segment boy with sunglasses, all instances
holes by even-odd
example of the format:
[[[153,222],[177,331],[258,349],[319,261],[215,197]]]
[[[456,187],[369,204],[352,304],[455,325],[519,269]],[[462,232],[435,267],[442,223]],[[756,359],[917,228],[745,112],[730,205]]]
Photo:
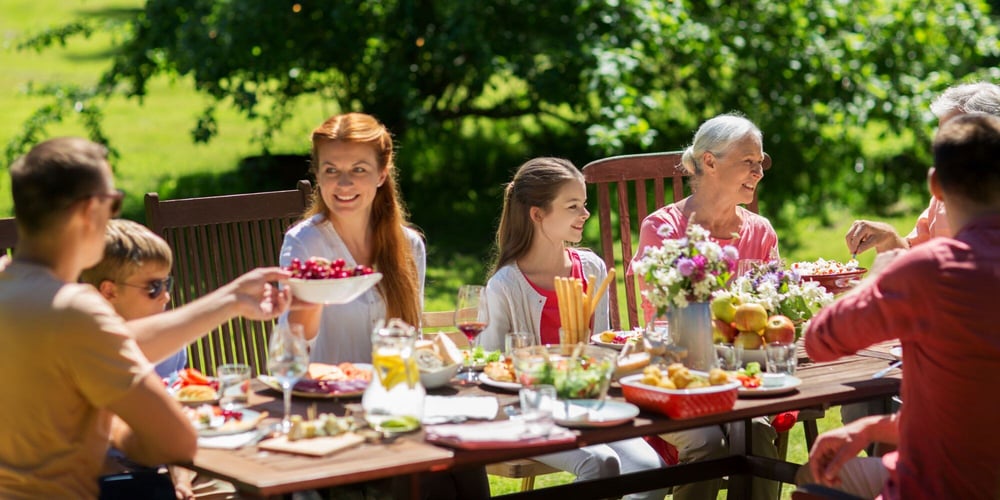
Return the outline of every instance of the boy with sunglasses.
[[[173,283],[170,273],[172,265],[172,251],[163,239],[141,224],[126,219],[114,219],[109,221],[106,232],[103,258],[98,264],[82,272],[80,281],[93,285],[125,320],[137,319],[163,312],[170,300],[170,293]],[[168,377],[187,365],[187,350],[183,348],[157,364],[155,368],[159,377]]]

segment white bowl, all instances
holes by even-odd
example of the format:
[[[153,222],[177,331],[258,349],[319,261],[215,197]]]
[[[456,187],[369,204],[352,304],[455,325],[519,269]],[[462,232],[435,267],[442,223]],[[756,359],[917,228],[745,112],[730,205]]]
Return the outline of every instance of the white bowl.
[[[434,371],[426,371],[420,370],[419,374],[421,383],[426,389],[431,389],[441,387],[447,385],[450,381],[457,373],[461,365],[457,363],[446,366]]]
[[[292,278],[287,281],[293,294],[301,300],[312,303],[331,304],[344,304],[352,301],[380,281],[382,277],[382,273],[373,273],[368,275],[354,276],[346,278],[316,279],[304,279]]]

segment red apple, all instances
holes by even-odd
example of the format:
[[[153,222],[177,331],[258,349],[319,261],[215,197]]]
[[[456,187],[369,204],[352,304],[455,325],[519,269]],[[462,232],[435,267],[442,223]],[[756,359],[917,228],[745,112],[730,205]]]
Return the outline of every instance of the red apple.
[[[761,304],[751,303],[739,305],[736,309],[733,324],[740,332],[759,332],[765,329],[767,323],[768,315],[766,310]]]
[[[730,324],[720,319],[713,319],[713,338],[726,343],[732,343],[738,333],[738,330]]]
[[[785,316],[781,315],[773,315],[768,318],[764,333],[764,341],[768,343],[792,343],[795,339],[795,327],[793,322]]]
[[[740,346],[746,350],[753,350],[760,349],[763,345],[763,341],[760,335],[755,332],[749,331],[740,331],[733,341],[734,345]]]

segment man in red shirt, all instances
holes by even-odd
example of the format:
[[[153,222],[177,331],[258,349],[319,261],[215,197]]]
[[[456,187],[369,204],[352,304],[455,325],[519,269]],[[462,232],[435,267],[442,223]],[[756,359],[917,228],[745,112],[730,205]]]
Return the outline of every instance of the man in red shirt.
[[[820,436],[810,454],[810,472],[819,483],[864,495],[863,485],[850,484],[851,469],[866,460],[864,467],[884,467],[888,480],[870,490],[890,499],[1000,498],[1000,434],[991,431],[994,418],[1000,414],[1000,399],[995,397],[996,374],[1000,372],[1000,327],[992,312],[996,310],[995,292],[1000,288],[1000,118],[976,113],[954,117],[941,127],[934,141],[935,167],[928,172],[932,194],[947,203],[949,224],[958,230],[953,239],[937,238],[900,255],[879,274],[823,310],[813,319],[805,336],[808,355],[816,361],[832,360],[884,340],[899,339],[906,359],[901,393],[904,404],[898,414],[867,417]],[[858,452],[874,441],[898,445],[898,450],[881,459],[857,459]]]

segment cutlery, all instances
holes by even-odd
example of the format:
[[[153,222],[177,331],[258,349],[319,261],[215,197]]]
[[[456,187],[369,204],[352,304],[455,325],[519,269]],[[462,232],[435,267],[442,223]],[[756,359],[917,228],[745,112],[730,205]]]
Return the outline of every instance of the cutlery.
[[[894,369],[900,367],[902,364],[902,360],[897,360],[889,365],[887,368],[880,370],[874,374],[871,378],[874,379],[882,378]]]

